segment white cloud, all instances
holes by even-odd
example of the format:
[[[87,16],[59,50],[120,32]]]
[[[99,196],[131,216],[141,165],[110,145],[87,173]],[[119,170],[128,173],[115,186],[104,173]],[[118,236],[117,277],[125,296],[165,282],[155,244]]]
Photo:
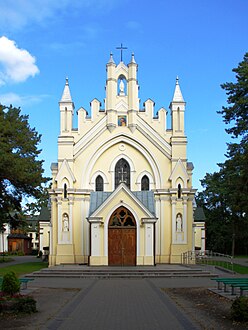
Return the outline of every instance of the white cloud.
[[[31,76],[33,76],[39,73],[39,70],[35,63],[35,58],[26,50],[18,48],[18,47],[13,40],[10,40],[4,36],[0,38],[0,86],[8,82],[16,82],[14,83],[22,82],[26,80]]]
[[[39,103],[49,96],[50,95],[33,95],[23,96],[13,93],[8,93],[0,95],[0,104],[4,105],[9,106],[10,104],[16,107],[29,106]]]
[[[5,28],[18,30],[24,27],[30,23],[42,23],[48,19],[52,17],[57,17],[60,15],[67,14],[69,11],[77,13],[81,9],[87,9],[92,10],[96,13],[97,11],[102,13],[103,8],[105,12],[113,7],[126,0],[62,0],[58,1],[54,0],[5,0],[0,2],[0,10],[1,14],[0,27]]]

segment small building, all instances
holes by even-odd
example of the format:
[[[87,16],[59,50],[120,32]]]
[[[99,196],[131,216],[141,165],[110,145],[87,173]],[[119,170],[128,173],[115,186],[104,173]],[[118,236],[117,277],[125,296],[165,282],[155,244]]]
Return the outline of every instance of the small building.
[[[31,247],[33,251],[39,251],[39,234],[38,225],[39,227],[38,217],[36,216],[28,216],[25,220],[25,221],[27,224],[27,234],[31,239]]]
[[[32,246],[31,244],[32,238],[26,234],[25,235],[21,229],[11,229],[11,231],[7,238],[8,240],[8,252],[24,253],[22,254],[27,255],[28,255],[32,253]]]

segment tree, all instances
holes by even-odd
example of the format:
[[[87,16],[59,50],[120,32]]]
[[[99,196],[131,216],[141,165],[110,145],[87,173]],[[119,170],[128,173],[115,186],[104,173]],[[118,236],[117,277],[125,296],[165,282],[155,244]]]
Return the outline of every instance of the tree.
[[[21,110],[11,106],[7,107],[0,104],[0,221],[1,223],[18,221],[18,214],[21,210],[21,203],[25,197],[31,197],[35,199],[40,199],[43,194],[43,189],[42,185],[48,181],[48,178],[43,177],[43,169],[42,167],[43,161],[37,159],[41,151],[38,147],[41,137],[35,130],[29,126],[27,115],[21,115]]]
[[[232,135],[234,138],[241,137],[241,144],[248,143],[248,53],[246,53],[243,60],[238,67],[231,70],[236,73],[237,83],[225,83],[220,86],[226,91],[228,96],[227,103],[230,105],[227,107],[223,106],[220,112],[222,115],[226,124],[231,124],[232,126],[230,128],[226,129],[227,133]]]
[[[229,126],[226,131],[234,140],[234,142],[227,144],[226,162],[219,164],[220,170],[212,174],[206,174],[205,178],[201,181],[205,190],[199,194],[200,202],[205,209],[208,215],[207,224],[209,228],[210,241],[212,246],[215,239],[217,239],[216,235],[221,232],[224,236],[225,243],[221,248],[217,242],[218,248],[223,252],[227,250],[234,255],[235,249],[241,253],[248,250],[248,235],[247,231],[248,217],[248,52],[238,67],[233,69],[236,74],[236,83],[231,82],[220,85],[226,92],[228,97],[227,102],[228,106],[223,106],[219,113],[222,114],[224,122]],[[219,211],[218,218],[215,217]]]

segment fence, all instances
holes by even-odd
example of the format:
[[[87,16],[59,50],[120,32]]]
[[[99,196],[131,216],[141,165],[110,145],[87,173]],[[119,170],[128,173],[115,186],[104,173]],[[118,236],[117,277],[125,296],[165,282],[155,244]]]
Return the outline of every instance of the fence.
[[[218,266],[223,267],[232,271],[233,271],[233,260],[232,256],[219,253],[210,251],[206,250],[208,251],[188,251],[182,254],[182,264],[202,264],[214,266]]]

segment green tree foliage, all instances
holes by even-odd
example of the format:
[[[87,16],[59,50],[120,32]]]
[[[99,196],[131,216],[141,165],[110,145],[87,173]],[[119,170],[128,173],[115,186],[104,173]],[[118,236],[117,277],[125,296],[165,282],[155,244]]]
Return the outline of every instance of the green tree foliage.
[[[3,278],[2,287],[2,292],[4,292],[4,294],[11,295],[13,295],[19,292],[20,290],[20,283],[15,273],[11,271],[11,272],[6,273]]]
[[[219,111],[228,127],[226,131],[234,140],[234,142],[227,144],[226,162],[219,164],[220,170],[212,174],[207,174],[201,182],[204,190],[198,197],[199,204],[205,208],[207,219],[207,247],[216,251],[234,255],[235,251],[238,253],[248,253],[248,233],[247,229],[248,221],[248,52],[237,68],[233,69],[236,74],[236,82],[222,84],[221,87],[225,90],[228,97],[227,102],[228,106],[223,106],[221,111]]]
[[[15,225],[18,220],[18,214],[21,210],[21,204],[24,197],[31,197],[35,199],[40,199],[43,195],[43,191],[42,184],[46,183],[48,179],[43,177],[42,160],[37,159],[41,151],[38,147],[41,137],[35,130],[29,126],[28,120],[28,116],[21,114],[20,108],[11,107],[7,107],[0,104],[0,223],[11,222]]]

